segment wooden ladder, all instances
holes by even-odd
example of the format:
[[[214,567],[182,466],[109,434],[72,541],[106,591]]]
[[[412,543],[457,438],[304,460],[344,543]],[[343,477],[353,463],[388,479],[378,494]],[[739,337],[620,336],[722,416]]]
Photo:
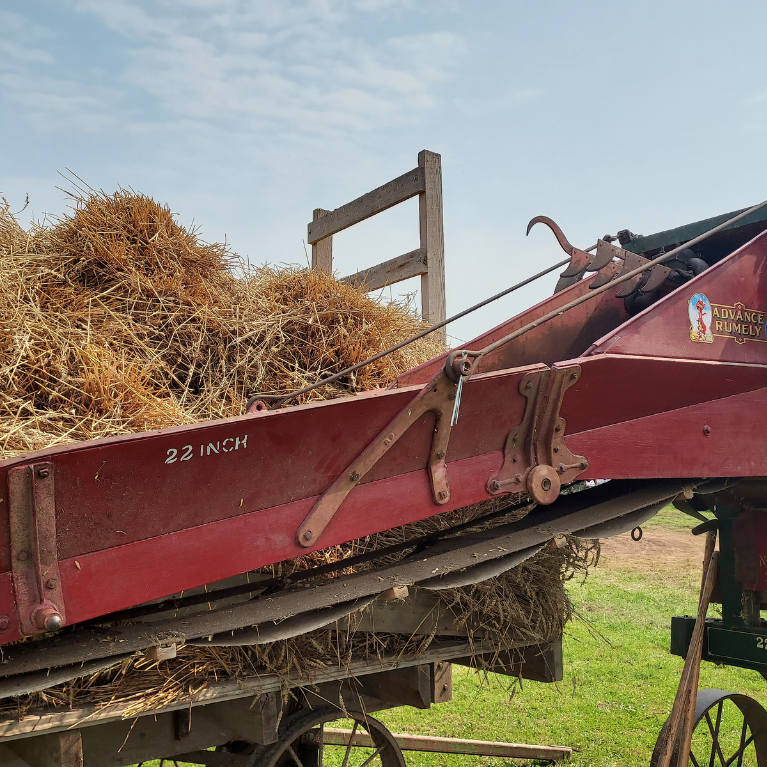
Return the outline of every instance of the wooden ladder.
[[[418,153],[418,165],[414,169],[391,181],[332,211],[319,208],[313,211],[313,220],[308,225],[308,241],[312,246],[312,267],[332,275],[332,235],[417,195],[419,199],[420,248],[343,278],[342,282],[364,286],[370,292],[418,275],[421,279],[422,318],[432,324],[446,319],[441,159],[440,154],[425,150]]]

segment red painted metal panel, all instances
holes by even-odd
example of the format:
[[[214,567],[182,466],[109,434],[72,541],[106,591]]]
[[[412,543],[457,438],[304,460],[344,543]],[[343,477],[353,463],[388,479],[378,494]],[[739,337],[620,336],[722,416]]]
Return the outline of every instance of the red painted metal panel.
[[[765,232],[617,329],[598,340],[589,354],[602,353],[644,355],[660,357],[718,360],[731,362],[767,364],[767,337],[764,325],[767,320],[767,232]]]
[[[624,308],[623,300],[614,298],[615,291],[611,290],[532,330],[511,343],[483,359],[478,366],[478,372],[513,368],[540,363],[551,365],[558,361],[579,356],[602,335],[625,322],[629,317]],[[589,292],[590,278],[579,282],[543,301],[459,348],[464,349],[479,350],[562,305]],[[446,354],[402,374],[398,379],[398,385],[426,384],[444,363]]]
[[[566,433],[570,434],[673,409],[717,399],[767,386],[767,366],[733,364],[709,361],[687,360],[607,354],[581,358],[564,364],[579,364],[582,370],[580,378],[568,391],[562,404],[561,415],[566,421]]]
[[[589,457],[589,470],[582,477],[619,479],[633,478],[767,476],[767,442],[764,438],[767,425],[767,387],[757,390],[597,428],[565,437],[565,442],[572,451]]]
[[[114,546],[320,494],[420,389],[412,387],[256,415],[88,443],[35,453],[34,461],[47,456],[56,465],[56,514],[59,554],[62,559]],[[525,401],[516,389],[523,370],[477,377],[464,387],[460,421],[453,431],[447,456],[450,461],[501,449],[508,430],[520,420]],[[426,468],[434,416],[427,414],[396,444],[365,481]],[[7,519],[0,519],[0,568],[8,570]],[[12,466],[30,463],[32,456],[0,465],[0,496],[7,503],[6,472]]]
[[[420,389],[415,387],[280,411],[49,450],[33,455],[36,462],[44,456],[55,465],[57,539],[68,622],[74,622],[307,553],[292,540],[296,529],[320,493]],[[351,495],[318,544],[322,548],[488,498],[485,487],[488,476],[500,467],[501,451],[508,431],[521,420],[525,401],[518,393],[519,382],[528,369],[479,376],[465,385],[458,424],[453,428],[448,452],[451,504],[437,507],[432,498],[426,468],[434,417],[423,417]],[[0,465],[1,502],[7,503],[7,470],[34,460],[29,456]],[[93,553],[102,552],[95,570],[88,564]],[[8,570],[8,547],[0,545],[4,567]],[[11,607],[0,592],[0,612]],[[460,468],[467,459],[474,469]]]

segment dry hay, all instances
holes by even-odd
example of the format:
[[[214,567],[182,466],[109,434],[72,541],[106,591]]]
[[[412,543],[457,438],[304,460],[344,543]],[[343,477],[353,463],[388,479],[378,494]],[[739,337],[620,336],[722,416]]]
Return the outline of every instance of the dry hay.
[[[347,286],[320,272],[293,267],[249,268],[223,245],[204,243],[196,232],[178,225],[169,209],[144,196],[120,189],[116,194],[93,193],[76,198],[74,212],[51,227],[34,226],[26,233],[4,205],[0,212],[0,460],[58,444],[239,415],[250,393],[284,394],[355,364],[423,329],[424,325],[405,305],[377,303],[362,290]],[[398,374],[444,351],[439,340],[428,336],[334,384],[309,392],[297,401],[324,399],[389,385]]]
[[[168,209],[141,195],[120,189],[116,194],[88,193],[76,198],[74,213],[51,227],[21,228],[5,205],[0,212],[0,459],[64,443],[241,414],[250,393],[284,394],[347,367],[421,330],[423,325],[405,305],[384,305],[322,273],[291,267],[249,269],[223,245],[204,243],[195,232],[179,226]],[[316,669],[394,654],[423,651],[434,638],[327,629],[265,646],[224,648],[181,647],[177,659],[155,663],[137,655],[108,670],[38,693],[0,701],[0,714],[19,717],[43,707],[127,704],[126,716],[188,698],[217,680],[273,673],[285,679],[310,676]],[[561,546],[550,545],[532,559],[501,576],[476,585],[438,593],[444,605],[471,632],[482,631],[496,647],[515,641],[545,642],[559,635],[572,610],[562,582],[592,565],[599,549],[570,538]],[[498,505],[495,500],[481,506],[455,511],[283,563],[273,569],[281,574],[375,550],[472,520]],[[333,384],[310,392],[300,400],[324,399],[388,385],[398,374],[444,351],[438,340],[427,337]],[[378,566],[392,560],[380,559],[363,567]]]

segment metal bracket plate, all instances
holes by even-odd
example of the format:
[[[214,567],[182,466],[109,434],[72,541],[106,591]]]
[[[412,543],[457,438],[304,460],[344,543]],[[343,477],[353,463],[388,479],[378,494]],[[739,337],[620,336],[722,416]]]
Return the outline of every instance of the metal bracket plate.
[[[522,422],[510,431],[505,444],[503,465],[499,471],[488,480],[487,489],[491,495],[526,492],[538,503],[548,504],[557,499],[562,484],[570,483],[589,466],[585,457],[573,454],[564,442],[565,421],[559,414],[564,394],[580,377],[580,366],[575,365],[530,373],[520,381],[519,391],[527,400]]]
[[[55,468],[53,463],[42,462],[8,470],[10,534],[13,584],[21,633],[28,636],[58,629],[65,624],[65,611],[57,553],[56,538],[54,480]]]

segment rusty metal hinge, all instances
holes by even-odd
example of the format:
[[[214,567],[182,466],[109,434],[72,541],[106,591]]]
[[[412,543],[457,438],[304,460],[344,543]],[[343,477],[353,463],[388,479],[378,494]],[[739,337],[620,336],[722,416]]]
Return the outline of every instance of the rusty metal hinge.
[[[10,469],[8,473],[11,562],[14,592],[21,633],[27,636],[57,629],[65,625],[65,612],[57,554],[56,537],[54,482],[55,466],[50,462],[43,462]]]
[[[564,442],[565,420],[558,415],[565,392],[580,378],[580,366],[574,366],[531,372],[520,380],[519,391],[527,400],[522,422],[510,431],[505,443],[503,464],[500,470],[488,480],[487,489],[491,495],[525,492],[535,501],[542,504],[552,503],[558,496],[562,485],[571,482],[589,466],[585,457],[573,454]]]

